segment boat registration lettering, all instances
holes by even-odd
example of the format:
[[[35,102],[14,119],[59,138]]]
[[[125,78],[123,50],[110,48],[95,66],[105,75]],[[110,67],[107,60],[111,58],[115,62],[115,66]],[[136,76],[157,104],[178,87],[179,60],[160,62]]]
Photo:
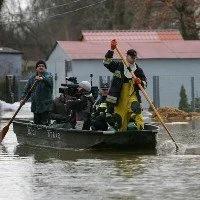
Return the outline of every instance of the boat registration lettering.
[[[59,132],[55,132],[51,130],[47,130],[47,134],[48,138],[55,138],[60,139],[60,133]]]
[[[30,126],[27,126],[27,135],[34,136],[38,135],[37,134],[37,132],[42,132],[40,131],[45,130],[39,127],[34,127],[34,128]],[[57,132],[50,130],[46,129],[47,135],[48,138],[59,139],[61,139],[60,133],[58,132]]]

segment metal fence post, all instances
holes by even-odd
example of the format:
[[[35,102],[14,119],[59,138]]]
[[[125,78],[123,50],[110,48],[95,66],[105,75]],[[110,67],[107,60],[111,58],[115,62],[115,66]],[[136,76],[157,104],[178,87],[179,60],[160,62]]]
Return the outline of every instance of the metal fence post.
[[[13,86],[13,75],[6,75],[6,102],[9,103],[14,103],[14,99]]]
[[[14,102],[18,101],[18,80],[16,76],[12,75],[6,75],[5,84],[6,91],[5,92],[5,98],[6,102],[10,103],[14,103]]]
[[[158,107],[156,108],[160,107],[160,98],[159,83],[159,76],[153,76],[153,100],[155,107]]]
[[[194,87],[194,77],[191,77],[191,108],[193,112],[195,109],[195,100]]]

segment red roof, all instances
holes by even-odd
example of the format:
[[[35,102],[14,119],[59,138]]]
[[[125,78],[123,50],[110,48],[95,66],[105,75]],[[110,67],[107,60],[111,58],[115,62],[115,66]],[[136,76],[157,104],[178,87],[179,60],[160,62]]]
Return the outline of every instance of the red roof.
[[[100,31],[94,30],[89,31],[85,30],[87,31],[82,31],[82,40],[85,41],[109,41],[113,39],[116,39],[120,41],[138,41],[136,42],[143,41],[153,41],[172,40],[183,40],[183,39],[179,31],[175,30],[146,30],[148,31],[140,30],[98,30]]]
[[[200,58],[200,40],[196,40],[190,41],[192,40],[189,40],[185,41],[181,41],[183,42],[177,41],[165,41],[164,44],[179,58]]]
[[[200,58],[200,40],[193,41],[175,40],[173,41],[139,41],[119,42],[119,49],[125,54],[127,50],[133,48],[138,52],[138,58],[143,59],[147,59],[178,58]],[[110,45],[108,41],[81,41],[57,41],[58,45],[69,55],[71,59],[103,59],[106,52],[109,49]]]

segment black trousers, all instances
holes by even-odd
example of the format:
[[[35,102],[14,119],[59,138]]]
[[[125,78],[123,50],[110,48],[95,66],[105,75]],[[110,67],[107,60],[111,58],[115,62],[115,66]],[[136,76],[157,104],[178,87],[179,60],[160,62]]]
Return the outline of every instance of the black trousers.
[[[46,111],[42,113],[34,113],[34,122],[35,124],[48,125],[50,124],[50,112],[48,111]]]
[[[92,120],[91,124],[92,130],[98,130],[107,131],[108,129],[108,125],[106,121],[105,117],[100,115],[101,116],[97,116],[94,120]]]
[[[84,122],[82,129],[83,130],[90,130],[91,122],[91,121],[92,120],[88,119],[85,121]]]

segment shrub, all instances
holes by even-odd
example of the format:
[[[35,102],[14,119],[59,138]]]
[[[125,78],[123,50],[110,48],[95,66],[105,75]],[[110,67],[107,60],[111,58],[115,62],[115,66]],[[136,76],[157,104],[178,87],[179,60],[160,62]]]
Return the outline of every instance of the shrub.
[[[182,84],[180,92],[180,96],[179,107],[178,106],[179,109],[184,111],[189,112],[191,111],[191,106],[189,105],[187,96],[186,91],[183,85]]]

